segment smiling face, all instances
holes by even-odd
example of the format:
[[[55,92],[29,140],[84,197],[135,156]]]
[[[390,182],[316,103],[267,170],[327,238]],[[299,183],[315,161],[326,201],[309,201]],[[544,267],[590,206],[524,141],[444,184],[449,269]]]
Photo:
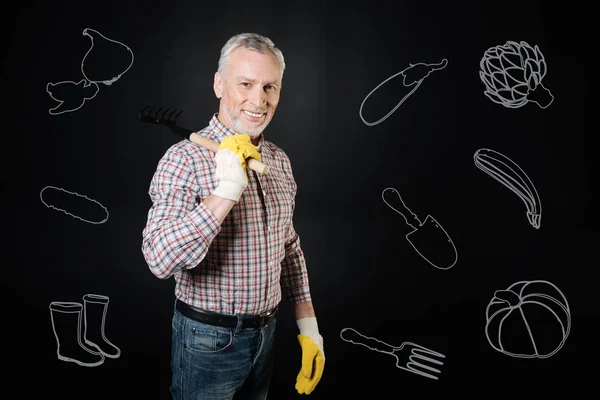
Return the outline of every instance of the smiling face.
[[[240,47],[230,53],[224,70],[215,73],[214,84],[214,90],[216,95],[220,100],[218,119],[225,125],[236,133],[249,135],[252,139],[256,139],[267,126],[272,119],[279,101],[281,86],[281,69],[277,59],[270,51],[262,54],[257,51]]]

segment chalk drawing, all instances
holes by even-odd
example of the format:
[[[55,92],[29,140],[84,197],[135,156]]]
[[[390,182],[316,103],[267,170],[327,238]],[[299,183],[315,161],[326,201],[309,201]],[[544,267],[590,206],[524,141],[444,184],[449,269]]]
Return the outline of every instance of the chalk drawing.
[[[571,323],[571,313],[566,297],[553,283],[543,280],[534,280],[530,281],[520,281],[513,284],[505,290],[497,290],[486,309],[486,321],[485,332],[489,343],[496,350],[506,355],[518,358],[535,358],[544,359],[556,354],[563,346],[570,333]]]
[[[388,206],[403,217],[407,225],[414,229],[405,235],[406,239],[411,245],[417,253],[431,265],[436,268],[443,270],[449,269],[455,265],[458,259],[458,254],[453,241],[444,229],[431,215],[427,215],[422,223],[418,218],[405,204],[397,190],[393,188],[385,188],[382,193],[382,199]]]
[[[391,76],[382,82],[369,93],[362,102],[359,111],[360,118],[368,126],[373,126],[382,122],[394,113],[404,102],[408,98],[416,91],[424,80],[429,76],[431,72],[445,68],[449,62],[444,58],[439,64],[429,64],[423,63],[411,64],[405,69]],[[402,98],[398,104],[389,112],[385,116],[374,122],[369,122],[364,119],[363,114],[363,108],[367,100],[371,95],[385,84],[399,75],[403,77],[403,85],[407,87],[414,86],[412,90]]]
[[[104,223],[108,220],[109,214],[108,209],[97,201],[89,198],[86,196],[57,187],[53,186],[45,186],[40,192],[40,198],[43,204],[47,207],[61,212],[87,223],[94,224],[100,224]],[[89,220],[82,217],[83,216],[76,215],[60,207],[65,207],[69,208],[69,204],[74,207],[79,199],[85,199],[100,206],[102,210],[102,215],[105,217],[101,220]],[[44,192],[46,192],[46,196],[49,197],[55,196],[54,201],[58,200],[64,204],[53,205],[51,201],[46,202],[44,198]],[[69,196],[62,196],[62,193],[65,193]],[[84,206],[89,206],[89,204],[84,204]],[[98,212],[99,208],[94,210]]]
[[[506,44],[492,47],[486,50],[480,62],[479,76],[485,87],[484,93],[490,100],[507,108],[513,109],[522,107],[529,102],[533,102],[543,109],[549,107],[555,98],[542,83],[547,71],[547,66],[543,55],[536,44],[533,48],[526,42],[507,41]]]
[[[110,39],[93,29],[85,28],[82,33],[91,39],[91,45],[83,58],[81,65],[81,70],[84,77],[90,82],[101,83],[105,85],[111,85],[118,80],[130,69],[134,62],[134,55],[131,49],[125,44],[115,40]],[[97,54],[99,50],[94,46],[102,46],[105,48]],[[112,58],[111,63],[107,63],[109,55]]]
[[[106,316],[109,300],[107,296],[86,293],[83,297],[83,304],[78,302],[65,302],[55,301],[51,302],[49,307],[50,311],[52,326],[57,346],[57,356],[60,361],[72,362],[85,367],[94,367],[103,364],[106,358],[119,358],[121,350],[107,339],[105,333],[105,326]]]
[[[88,101],[94,98],[99,92],[99,83],[108,86],[120,79],[122,75],[130,69],[134,62],[134,54],[128,46],[115,40],[110,39],[93,29],[85,28],[82,34],[90,39],[91,45],[83,57],[80,68],[84,78],[78,81],[68,80],[47,83],[46,90],[50,97],[59,104],[49,109],[49,115],[57,115],[78,110]]]
[[[78,110],[84,105],[86,101],[94,98],[98,92],[99,89],[97,84],[93,82],[89,82],[83,79],[78,82],[70,81],[64,81],[53,83],[47,83],[46,90],[50,97],[59,103],[56,107],[48,109],[51,115],[57,115],[66,112],[70,112]]]
[[[526,214],[529,222],[535,229],[539,229],[541,224],[542,208],[540,199],[537,190],[528,176],[515,162],[499,152],[487,148],[483,148],[476,151],[473,157],[476,166],[516,194],[524,203],[527,210]]]
[[[438,381],[441,370],[432,366],[443,366],[444,355],[412,342],[403,342],[400,346],[396,347],[374,338],[365,336],[352,328],[343,328],[340,333],[340,337],[345,341],[354,344],[363,346],[373,351],[391,355],[396,358],[396,367],[403,370],[425,377]]]

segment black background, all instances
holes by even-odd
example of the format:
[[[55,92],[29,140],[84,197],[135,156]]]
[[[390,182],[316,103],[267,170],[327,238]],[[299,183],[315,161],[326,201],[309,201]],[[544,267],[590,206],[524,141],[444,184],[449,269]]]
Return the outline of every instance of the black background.
[[[219,104],[211,88],[221,47],[232,34],[249,31],[269,35],[282,50],[287,64],[280,106],[264,135],[289,154],[298,186],[295,221],[308,264],[312,293],[327,358],[324,376],[311,398],[400,398],[418,389],[421,398],[471,394],[480,399],[505,394],[517,398],[593,389],[597,358],[598,309],[596,272],[598,268],[598,163],[589,122],[590,57],[593,53],[590,11],[574,2],[552,6],[541,2],[391,2],[374,0],[351,7],[346,3],[272,2],[27,2],[14,14],[6,13],[7,45],[3,71],[4,113],[3,202],[11,224],[5,230],[4,290],[9,373],[22,398],[59,397],[65,399],[168,399],[173,280],[161,281],[151,274],[141,254],[141,234],[151,204],[147,191],[159,159],[178,138],[165,128],[139,123],[136,112],[149,102],[185,109],[178,122],[196,131],[206,126]],[[520,280],[550,280],[567,296],[573,328],[563,348],[549,359],[517,359],[493,350],[485,337],[485,310],[495,291]],[[488,100],[479,76],[479,63],[486,49],[510,40],[539,46],[549,68],[543,82],[555,99],[546,110],[532,103],[511,110]],[[88,292],[110,297],[105,329],[107,337],[122,350],[121,356],[92,369],[58,360],[48,306],[53,301],[79,301]],[[93,29],[132,48],[135,58],[132,67],[110,86],[101,84],[98,94],[77,111],[52,116],[47,111],[56,105],[45,90],[47,82],[82,79],[81,60],[91,44],[83,29]],[[434,268],[419,256],[404,238],[411,228],[380,199],[384,188],[396,187],[411,210],[421,218],[432,214],[448,232],[458,249],[458,263],[448,271]],[[406,102],[386,120],[371,128],[362,122],[357,111],[366,95],[385,79],[417,62],[436,63],[447,58],[448,67],[432,73]],[[533,181],[541,197],[543,212],[539,231],[527,223],[524,205],[516,195],[475,167],[472,154],[482,146],[497,150],[518,163]],[[447,355],[438,382],[395,368],[395,358],[341,341],[339,333],[346,326],[395,346],[409,340]],[[301,356],[290,306],[283,302],[276,339],[276,366],[269,398],[300,398],[293,388]],[[105,206],[111,215],[105,224],[89,224],[49,208],[40,201],[40,190],[50,185],[88,196]],[[382,101],[371,121],[383,115],[405,94],[398,85]]]

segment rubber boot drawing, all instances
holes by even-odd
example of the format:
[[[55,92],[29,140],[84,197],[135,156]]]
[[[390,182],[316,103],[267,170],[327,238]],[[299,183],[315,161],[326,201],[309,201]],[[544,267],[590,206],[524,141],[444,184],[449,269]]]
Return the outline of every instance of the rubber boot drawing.
[[[82,341],[82,316],[83,308],[82,304],[73,302],[52,302],[49,306],[53,330],[57,343],[57,355],[59,360],[76,363],[81,366],[90,367],[94,367],[100,365],[104,362],[104,358],[103,354],[85,345]]]
[[[102,353],[105,357],[116,358],[120,357],[120,349],[110,342],[105,335],[105,323],[109,300],[107,296],[91,294],[87,294],[83,296],[84,304],[84,342],[90,346],[94,347]]]

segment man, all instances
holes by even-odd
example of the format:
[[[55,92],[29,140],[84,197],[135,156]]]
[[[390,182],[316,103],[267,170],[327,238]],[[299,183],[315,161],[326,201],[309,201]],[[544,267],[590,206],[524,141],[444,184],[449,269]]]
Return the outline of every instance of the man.
[[[273,343],[278,305],[283,296],[294,305],[295,317],[299,331],[298,338],[302,351],[302,366],[296,380],[296,388],[299,394],[311,394],[322,376],[324,365],[323,339],[319,332],[311,298],[305,259],[292,220],[297,189],[289,159],[282,149],[265,139],[263,132],[273,117],[279,101],[285,64],[283,55],[270,39],[257,34],[245,33],[231,37],[222,48],[213,87],[220,104],[207,127],[197,133],[220,143],[218,153],[213,153],[186,140],[181,141],[170,147],[161,159],[148,190],[153,203],[143,234],[142,251],[152,273],[160,279],[174,277],[176,302],[172,323],[172,382],[170,390],[175,400],[203,399],[266,399],[274,361]],[[262,176],[246,167],[250,157],[269,165],[269,173]]]

